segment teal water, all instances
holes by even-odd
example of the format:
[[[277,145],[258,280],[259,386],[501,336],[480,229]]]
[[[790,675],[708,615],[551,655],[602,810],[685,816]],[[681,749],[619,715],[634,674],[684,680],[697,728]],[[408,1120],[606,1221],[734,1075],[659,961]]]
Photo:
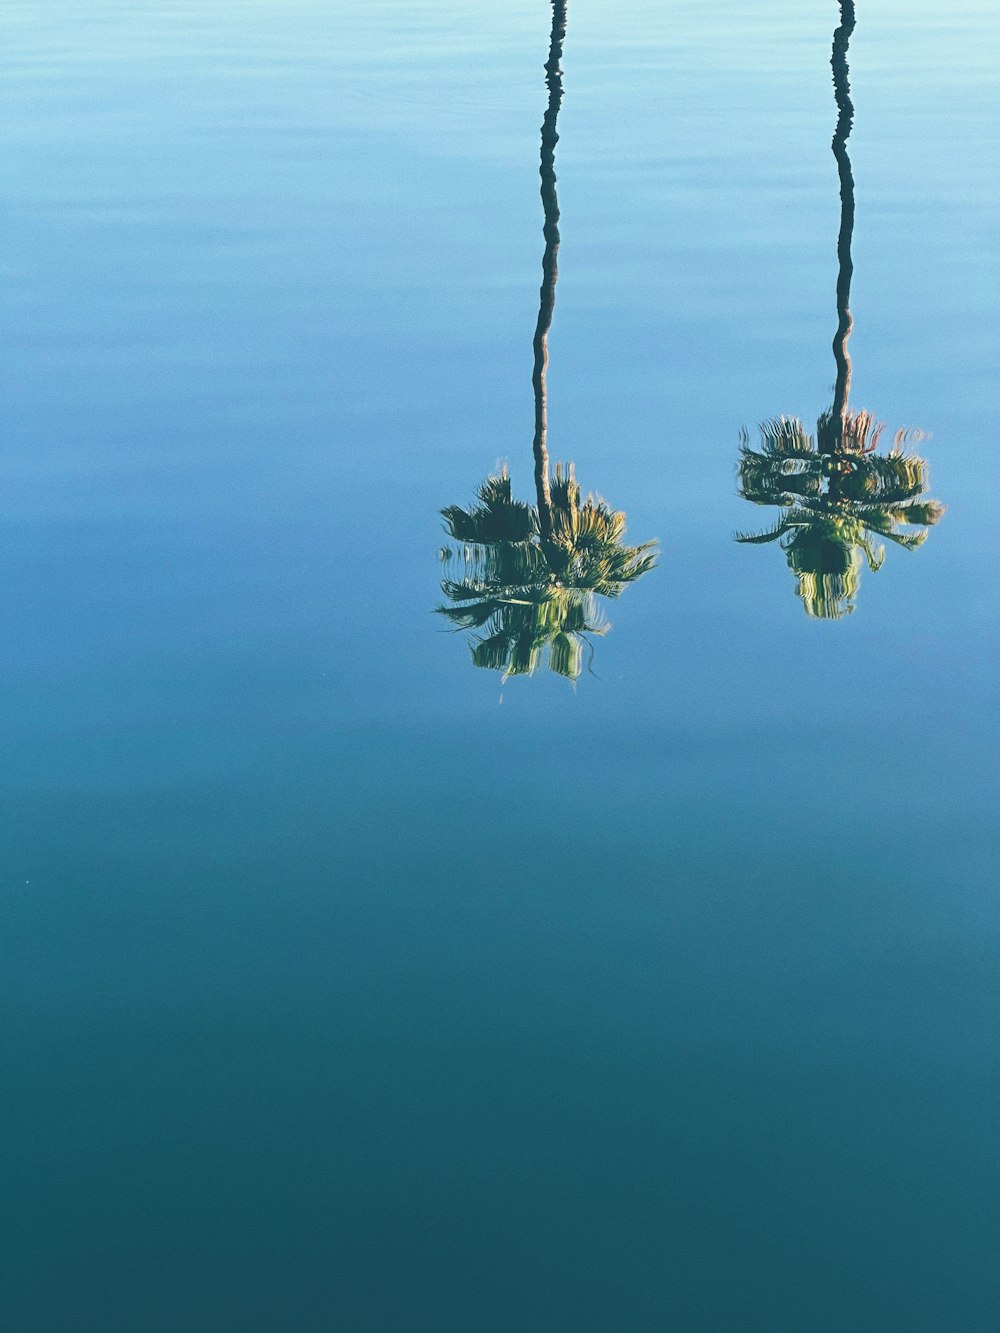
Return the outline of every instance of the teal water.
[[[13,0],[5,13],[3,190],[2,718],[2,1326],[14,1333],[596,1332],[993,1333],[1000,1316],[996,670],[997,37],[993,5],[859,4],[849,52],[855,198],[851,403],[897,428],[920,428],[932,495],[948,507],[920,550],[889,549],[880,571],[861,570],[853,615],[810,619],[781,549],[733,542],[777,517],[737,495],[740,430],[783,414],[814,424],[833,399],[840,208],[830,59],[837,4],[570,4],[556,154],[561,241],[548,374],[549,451],[628,517],[628,541],[659,540],[659,565],[604,608],[614,627],[585,651],[579,680],[481,671],[440,615],[442,518],[506,460],[516,496],[533,504],[531,369],[543,247],[538,154],[551,14],[544,0],[215,3]]]

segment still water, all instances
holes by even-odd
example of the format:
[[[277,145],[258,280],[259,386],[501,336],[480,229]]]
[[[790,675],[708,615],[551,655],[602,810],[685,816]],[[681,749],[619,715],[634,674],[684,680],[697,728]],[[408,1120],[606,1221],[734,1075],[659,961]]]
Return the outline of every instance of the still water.
[[[12,0],[4,13],[2,578],[2,1319],[10,1333],[644,1333],[648,1332],[992,1333],[1000,1323],[1000,926],[996,821],[997,10],[982,0],[858,0],[855,22],[834,3],[557,3],[532,0],[253,1]]]

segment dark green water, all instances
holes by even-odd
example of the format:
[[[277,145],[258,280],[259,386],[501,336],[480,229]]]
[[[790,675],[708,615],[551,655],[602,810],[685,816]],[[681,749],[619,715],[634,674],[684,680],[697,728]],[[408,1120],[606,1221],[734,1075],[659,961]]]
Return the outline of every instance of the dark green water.
[[[781,517],[738,496],[739,431],[784,414],[814,425],[834,399],[840,199],[830,58],[837,4],[570,4],[558,125],[559,278],[548,348],[548,451],[628,518],[628,543],[659,540],[659,566],[604,606],[614,628],[585,647],[575,684],[544,668],[523,679],[479,668],[440,615],[442,518],[506,461],[515,497],[534,505],[531,378],[543,250],[539,155],[551,13],[544,0],[90,4],[13,0],[4,16],[2,519],[2,1130],[0,1326],[18,1333],[993,1333],[1000,1323],[1000,1111],[996,789],[997,15],[990,4],[860,3],[848,51],[854,203],[850,405],[887,422],[880,453],[907,427],[946,513],[918,551],[891,546],[877,573],[862,559],[852,615],[810,619],[780,546],[733,542]]]

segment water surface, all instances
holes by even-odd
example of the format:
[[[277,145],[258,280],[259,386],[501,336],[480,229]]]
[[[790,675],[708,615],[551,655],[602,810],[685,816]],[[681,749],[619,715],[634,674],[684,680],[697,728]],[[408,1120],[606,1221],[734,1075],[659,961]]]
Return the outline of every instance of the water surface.
[[[919,427],[933,495],[949,507],[920,550],[891,549],[839,621],[809,618],[778,546],[741,547],[732,534],[772,520],[736,493],[740,430],[785,414],[813,427],[834,399],[840,199],[830,58],[838,5],[573,4],[568,16],[556,153],[561,242],[547,381],[548,452],[627,517],[629,542],[659,541],[659,565],[604,608],[612,624],[573,683],[543,668],[523,679],[479,668],[439,615],[441,516],[506,461],[515,497],[532,504],[533,352],[544,246],[538,169],[551,13],[544,1],[254,5],[15,0],[5,16],[4,280],[3,655],[4,1326],[16,1331],[341,1330],[345,1333],[660,1330],[993,1331],[998,1308],[995,522],[997,15],[986,3],[859,6],[849,49],[854,193],[851,402],[896,429]]]

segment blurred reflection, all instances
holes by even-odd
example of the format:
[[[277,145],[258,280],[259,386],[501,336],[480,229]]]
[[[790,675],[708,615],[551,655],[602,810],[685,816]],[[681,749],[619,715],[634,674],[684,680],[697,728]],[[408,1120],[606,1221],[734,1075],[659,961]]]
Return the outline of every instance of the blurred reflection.
[[[654,542],[632,547],[624,544],[625,515],[591,494],[583,498],[571,464],[556,464],[554,479],[549,471],[547,397],[548,335],[554,313],[559,242],[559,213],[554,166],[558,115],[562,97],[561,58],[566,29],[566,0],[554,0],[549,55],[545,68],[548,102],[541,129],[541,195],[544,213],[544,248],[539,310],[533,341],[534,434],[533,439],[535,505],[514,500],[506,468],[480,484],[476,503],[466,509],[454,505],[441,510],[447,531],[456,544],[441,549],[446,575],[440,586],[451,604],[437,609],[458,628],[473,631],[471,647],[473,665],[503,671],[504,677],[532,674],[544,660],[551,671],[575,681],[580,674],[588,635],[603,635],[611,627],[598,606],[597,597],[614,598],[655,564]]]
[[[868,412],[846,412],[839,417],[836,406],[819,419],[815,441],[797,419],[784,418],[761,425],[762,448],[753,451],[744,438],[739,468],[740,495],[756,504],[781,506],[784,510],[774,528],[759,534],[737,534],[737,541],[752,543],[781,542],[808,615],[815,618],[836,619],[854,610],[863,557],[872,571],[880,568],[885,548],[873,543],[881,537],[912,550],[921,545],[945,509],[937,500],[921,499],[927,489],[926,460],[904,451],[906,432],[898,433],[892,449],[886,456],[875,452],[882,427]]]
[[[838,118],[832,145],[840,180],[841,218],[838,241],[837,328],[833,348],[837,371],[833,406],[818,419],[815,440],[798,419],[783,417],[760,425],[760,449],[752,449],[744,432],[739,467],[739,495],[753,503],[781,507],[783,511],[773,529],[757,534],[737,534],[737,541],[749,543],[780,541],[808,616],[835,620],[854,610],[863,558],[871,570],[879,569],[885,547],[875,544],[881,537],[912,550],[922,544],[945,510],[943,504],[924,497],[928,488],[927,461],[905,450],[906,443],[923,438],[920,432],[897,432],[889,454],[876,453],[883,427],[869,412],[849,410],[852,367],[847,345],[853,325],[849,304],[853,268],[851,249],[855,209],[854,182],[847,146],[855,112],[850,95],[847,50],[855,25],[854,0],[841,0],[841,23],[834,33],[831,61]]]

